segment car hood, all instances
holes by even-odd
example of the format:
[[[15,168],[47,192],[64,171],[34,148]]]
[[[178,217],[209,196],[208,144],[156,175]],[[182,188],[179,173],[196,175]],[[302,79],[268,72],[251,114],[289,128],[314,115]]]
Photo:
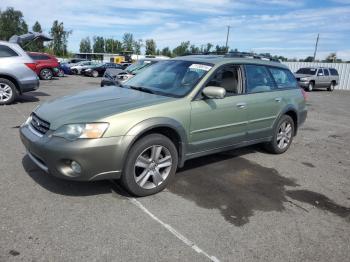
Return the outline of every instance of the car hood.
[[[314,75],[302,74],[294,74],[296,78],[297,76],[299,78],[304,77],[311,77]]]
[[[47,121],[51,124],[50,129],[55,130],[65,124],[73,123],[94,122],[109,116],[130,110],[153,105],[170,101],[176,99],[169,97],[156,95],[121,87],[111,86],[113,87],[105,87],[78,93],[74,95],[62,97],[45,103],[36,109],[35,112],[39,117]]]

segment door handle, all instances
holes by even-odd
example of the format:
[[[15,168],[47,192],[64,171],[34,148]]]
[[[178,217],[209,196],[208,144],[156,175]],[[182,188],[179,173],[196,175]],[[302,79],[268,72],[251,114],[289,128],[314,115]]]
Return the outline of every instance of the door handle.
[[[282,98],[278,97],[276,98],[275,99],[276,102],[281,102],[282,100]]]
[[[247,108],[246,107],[246,103],[244,102],[240,102],[242,103],[237,103],[236,106],[241,109]]]

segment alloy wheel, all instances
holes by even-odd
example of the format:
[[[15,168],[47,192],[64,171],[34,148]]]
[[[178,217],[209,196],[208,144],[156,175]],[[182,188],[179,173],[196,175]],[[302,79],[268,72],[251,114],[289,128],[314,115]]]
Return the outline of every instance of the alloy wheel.
[[[159,145],[153,145],[144,150],[137,158],[134,165],[134,178],[136,182],[141,188],[148,189],[156,188],[164,182],[170,173],[172,166],[173,161],[170,152],[166,147]]]
[[[41,74],[42,78],[46,80],[50,80],[52,77],[52,71],[48,69],[43,69],[41,72]]]
[[[286,148],[289,144],[291,140],[292,136],[292,124],[287,121],[283,121],[279,128],[279,129],[276,140],[277,140],[277,146],[282,150]]]
[[[4,83],[0,83],[0,101],[2,102],[6,102],[10,100],[13,95],[13,92],[10,86]]]

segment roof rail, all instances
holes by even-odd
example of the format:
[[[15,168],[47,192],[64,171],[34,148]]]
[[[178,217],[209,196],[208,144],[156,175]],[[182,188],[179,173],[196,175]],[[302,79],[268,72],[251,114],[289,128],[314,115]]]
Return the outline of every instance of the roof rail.
[[[268,55],[259,54],[246,52],[240,52],[236,51],[234,52],[230,52],[225,55],[225,57],[230,57],[230,58],[234,57],[245,58],[258,59],[263,60],[267,60],[272,61],[279,62],[281,61]]]

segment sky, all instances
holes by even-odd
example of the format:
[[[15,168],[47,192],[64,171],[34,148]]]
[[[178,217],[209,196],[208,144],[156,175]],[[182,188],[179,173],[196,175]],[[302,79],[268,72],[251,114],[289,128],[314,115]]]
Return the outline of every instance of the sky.
[[[66,28],[73,31],[69,39],[68,49],[78,53],[80,40],[84,37],[97,35],[121,40],[124,32],[133,33],[135,39],[146,39],[153,38],[157,44],[157,48],[161,49],[167,46],[174,48],[183,41],[188,41],[198,46],[204,45],[209,42],[214,44],[225,45],[227,26],[231,26],[228,44],[231,49],[236,48],[241,51],[268,52],[274,55],[281,55],[291,58],[304,58],[313,54],[316,37],[319,32],[320,38],[317,59],[322,59],[332,52],[336,52],[339,59],[350,60],[350,0],[224,0],[173,0],[169,1],[157,0],[116,0],[102,1],[96,0],[76,1],[68,0],[52,1],[53,4],[46,4],[41,0],[1,0],[0,9],[4,10],[8,5],[22,11],[25,19],[31,28],[37,19],[41,24],[45,32],[48,32],[54,20],[63,21]]]

